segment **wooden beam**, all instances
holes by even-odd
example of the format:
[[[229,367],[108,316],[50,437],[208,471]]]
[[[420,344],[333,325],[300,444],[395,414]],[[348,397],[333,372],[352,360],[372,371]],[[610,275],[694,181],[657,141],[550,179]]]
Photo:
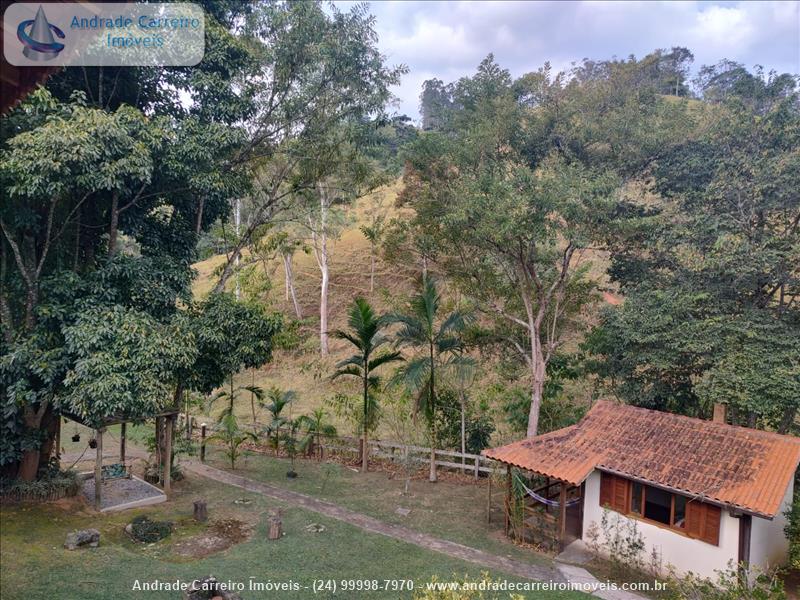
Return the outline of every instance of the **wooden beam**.
[[[126,456],[126,422],[122,422],[120,430],[120,455],[119,459],[122,464],[126,463],[125,462]]]
[[[565,545],[566,529],[566,485],[563,481],[561,484],[559,496],[559,550],[562,551]]]
[[[174,432],[174,416],[165,416],[164,431],[165,438],[164,461],[164,472],[163,477],[164,483],[163,487],[165,494],[169,495],[171,491],[172,444],[172,440]]]
[[[510,517],[509,512],[511,509],[512,487],[511,470],[511,466],[507,464],[506,473],[507,482],[506,493],[506,497],[504,510],[505,516],[505,532],[507,536],[509,534],[510,526]]]
[[[102,491],[102,468],[103,446],[103,429],[96,429],[96,453],[94,479],[95,487],[94,502],[95,500],[95,509],[99,511],[101,509]]]

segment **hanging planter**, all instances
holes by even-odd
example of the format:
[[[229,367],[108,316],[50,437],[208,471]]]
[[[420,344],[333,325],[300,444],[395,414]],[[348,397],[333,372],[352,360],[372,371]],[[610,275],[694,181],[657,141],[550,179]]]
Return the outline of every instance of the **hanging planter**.
[[[81,437],[79,433],[74,433],[71,438],[73,443],[74,441],[75,443],[80,442],[80,437]]]
[[[97,445],[97,441],[95,438],[91,438],[88,443],[90,448],[92,449],[96,449]]]

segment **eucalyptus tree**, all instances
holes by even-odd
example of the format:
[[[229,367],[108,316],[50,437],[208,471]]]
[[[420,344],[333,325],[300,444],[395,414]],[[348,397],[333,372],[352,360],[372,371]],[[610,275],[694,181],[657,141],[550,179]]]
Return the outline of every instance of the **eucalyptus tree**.
[[[399,368],[396,376],[397,380],[402,382],[415,397],[415,410],[423,413],[429,425],[431,450],[429,480],[434,483],[437,479],[435,452],[437,438],[436,417],[437,386],[450,376],[463,379],[474,365],[472,360],[463,354],[463,343],[462,336],[472,316],[457,310],[446,315],[442,314],[442,299],[432,278],[428,277],[422,280],[422,289],[410,299],[407,312],[390,315],[391,322],[401,325],[394,335],[395,346],[412,348],[415,353],[406,363]]]
[[[247,147],[237,159],[243,161],[258,156],[267,157],[274,167],[259,184],[259,200],[250,223],[242,232],[239,242],[232,248],[215,289],[221,290],[234,271],[236,261],[256,229],[267,222],[301,192],[318,195],[317,201],[326,193],[319,188],[328,173],[317,172],[308,166],[328,161],[330,133],[348,123],[355,123],[381,113],[391,97],[389,89],[408,70],[403,66],[387,68],[384,58],[378,50],[373,18],[365,5],[356,5],[346,12],[315,2],[272,2],[256,3],[244,21],[244,30],[259,49],[258,69],[249,80],[255,108],[248,120],[250,133]]]
[[[519,126],[527,114],[514,95],[509,74],[487,59],[474,78],[462,81],[456,92],[457,104],[468,108],[450,118],[452,132],[426,134],[408,151],[411,171],[407,178],[405,200],[417,210],[414,223],[419,235],[432,240],[438,250],[437,265],[474,299],[479,310],[496,319],[497,339],[519,353],[528,371],[531,402],[527,435],[536,435],[547,366],[583,304],[591,300],[591,286],[586,280],[586,254],[595,236],[599,234],[612,206],[617,180],[613,174],[564,157],[551,149],[531,167],[530,159],[522,153],[529,150]]]
[[[344,376],[355,377],[361,380],[363,396],[361,456],[362,460],[362,473],[368,470],[368,433],[369,411],[374,399],[374,393],[380,389],[380,377],[374,372],[385,364],[403,360],[399,351],[388,351],[378,352],[380,348],[389,343],[391,339],[383,332],[389,323],[387,316],[377,316],[368,302],[362,298],[356,298],[349,312],[348,321],[350,331],[334,330],[331,335],[335,338],[347,341],[356,349],[356,353],[336,364],[336,370],[332,376],[334,380]]]

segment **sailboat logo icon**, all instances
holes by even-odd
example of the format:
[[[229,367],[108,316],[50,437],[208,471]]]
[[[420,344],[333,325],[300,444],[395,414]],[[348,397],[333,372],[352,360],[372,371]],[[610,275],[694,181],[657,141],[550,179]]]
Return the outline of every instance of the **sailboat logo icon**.
[[[53,32],[59,39],[64,39],[65,35],[61,29],[49,23],[41,4],[34,19],[21,21],[17,29],[17,37],[24,47],[23,54],[31,60],[40,61],[50,60],[54,58],[64,49],[65,45],[54,41]]]

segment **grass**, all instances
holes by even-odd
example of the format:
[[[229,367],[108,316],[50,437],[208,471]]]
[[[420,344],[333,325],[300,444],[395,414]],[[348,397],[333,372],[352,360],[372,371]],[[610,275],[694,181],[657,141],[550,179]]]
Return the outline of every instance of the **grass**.
[[[266,516],[279,503],[221,484],[193,477],[178,484],[173,500],[159,506],[107,515],[96,515],[85,509],[64,503],[39,506],[1,507],[2,541],[0,548],[0,594],[4,600],[49,600],[56,597],[71,600],[139,599],[143,597],[175,600],[180,592],[133,590],[136,581],[188,581],[211,574],[223,581],[246,582],[252,577],[259,581],[294,582],[306,587],[316,579],[413,579],[418,587],[435,575],[444,582],[467,575],[478,578],[481,570],[476,566],[382,536],[366,533],[356,528],[297,508],[284,507],[283,524],[286,536],[277,542],[266,540]],[[207,499],[210,519],[235,518],[254,526],[252,538],[219,553],[198,559],[188,559],[175,553],[175,545],[190,540],[206,528],[191,521],[191,501],[201,497]],[[123,531],[124,525],[140,514],[177,523],[175,533],[163,541],[148,545],[134,543]],[[68,551],[60,547],[67,532],[92,526],[102,531],[100,548]],[[313,594],[308,589],[291,592],[244,591],[243,598],[310,598]],[[409,598],[411,594],[374,592],[338,594],[340,598]],[[531,597],[562,599],[587,598],[579,593],[542,593]],[[326,531],[312,534],[304,529],[311,523],[321,523]],[[500,573],[488,573],[495,580],[520,581]],[[312,597],[329,598],[334,594],[321,593]],[[241,497],[251,501],[246,504],[235,504]]]
[[[530,563],[550,564],[550,558],[531,549],[514,544],[504,535],[502,516],[495,506],[492,523],[488,523],[486,515],[487,489],[485,478],[479,483],[447,481],[448,476],[441,472],[440,482],[428,483],[426,467],[420,470],[420,479],[412,479],[409,496],[403,496],[404,477],[400,472],[395,475],[381,471],[370,471],[364,475],[338,463],[321,463],[304,459],[295,461],[295,470],[300,475],[295,480],[285,477],[290,465],[287,459],[250,453],[237,463],[237,474],[330,501],[358,512],[389,522],[495,554]],[[219,449],[209,447],[207,462],[219,468],[229,469],[229,465]],[[406,517],[397,512],[398,508],[411,509]]]

